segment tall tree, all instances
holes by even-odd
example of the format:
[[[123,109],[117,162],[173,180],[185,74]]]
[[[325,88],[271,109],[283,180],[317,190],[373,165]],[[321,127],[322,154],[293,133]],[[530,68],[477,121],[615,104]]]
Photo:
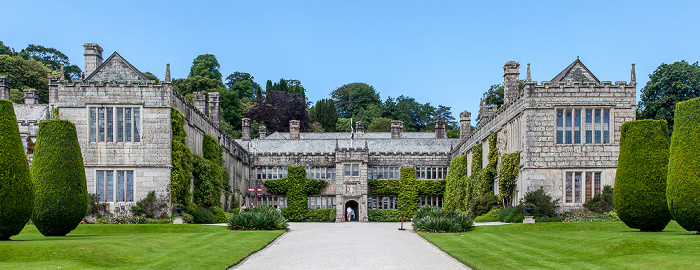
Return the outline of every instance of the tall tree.
[[[320,123],[323,128],[326,132],[334,132],[338,121],[338,114],[337,114],[334,102],[332,99],[323,99],[316,102],[313,112],[311,116],[313,120]]]
[[[221,119],[225,122],[232,126],[235,130],[241,129],[241,122],[242,116],[241,107],[241,103],[238,95],[235,91],[223,88],[218,89],[214,89],[209,92],[218,92],[220,95],[220,99]]]
[[[43,63],[53,70],[59,70],[62,63],[64,64],[64,77],[68,80],[77,80],[81,79],[83,75],[81,69],[76,65],[71,65],[67,56],[60,51],[56,49],[33,44],[30,44],[18,54],[25,59],[31,59]]]
[[[312,121],[308,114],[306,100],[296,94],[291,94],[284,92],[277,91],[267,92],[264,99],[248,110],[247,116],[253,120],[260,122],[264,122],[269,132],[275,132],[279,131],[284,132],[289,131],[289,120],[300,120],[300,127],[302,131],[309,131],[311,127]]]
[[[255,82],[253,76],[248,73],[237,71],[227,76],[225,83],[228,89],[235,90],[238,94],[240,98],[246,98],[244,97],[252,98],[256,96],[260,91],[260,85]]]
[[[222,75],[219,70],[220,65],[216,58],[213,54],[204,54],[196,57],[193,62],[188,78],[191,78],[197,76],[214,79],[220,81],[222,80]]]
[[[12,56],[17,54],[14,49],[8,46],[5,46],[3,42],[1,40],[0,42],[0,55],[8,55]]]
[[[695,98],[700,96],[700,67],[697,62],[690,64],[685,61],[681,61],[670,64],[662,64],[649,76],[650,80],[641,90],[641,100],[638,105],[640,112],[639,116],[643,119],[667,120],[669,128],[669,136],[672,132],[674,123],[675,103]]]
[[[360,108],[365,108],[371,104],[379,105],[381,102],[379,99],[379,95],[373,87],[365,83],[350,83],[339,87],[331,92],[331,96],[334,100],[336,104],[336,107],[340,116],[348,119],[358,112]],[[355,98],[359,98],[362,100],[355,100],[351,97],[351,93],[356,92]]]
[[[0,55],[0,76],[7,76],[10,80],[10,87],[15,92],[21,91],[26,88],[37,89],[40,103],[48,103],[48,75],[55,75],[46,65],[34,60],[27,60],[23,59],[19,56]]]
[[[211,78],[199,76],[193,76],[195,77],[177,79],[172,81],[173,87],[174,89],[184,96],[185,95],[190,94],[197,91],[208,91],[206,90],[225,88],[225,85],[221,81]]]

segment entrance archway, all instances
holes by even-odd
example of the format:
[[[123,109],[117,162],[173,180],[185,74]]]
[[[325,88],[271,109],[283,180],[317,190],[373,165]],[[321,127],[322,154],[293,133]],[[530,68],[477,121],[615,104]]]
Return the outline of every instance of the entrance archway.
[[[358,202],[353,200],[350,200],[345,203],[344,211],[345,215],[345,221],[358,221],[359,219],[359,206]],[[354,214],[354,218],[352,217],[348,218],[349,214],[348,216],[347,208],[351,208]]]

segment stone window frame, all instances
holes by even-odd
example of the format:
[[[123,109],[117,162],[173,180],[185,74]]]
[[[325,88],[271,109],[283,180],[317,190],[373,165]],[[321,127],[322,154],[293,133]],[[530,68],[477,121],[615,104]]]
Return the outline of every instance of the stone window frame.
[[[306,167],[306,177],[310,179],[332,180],[336,179],[336,168],[334,167]]]
[[[345,163],[347,164],[343,164],[343,176],[345,177],[349,177],[356,178],[360,177],[360,172],[361,166],[360,168],[361,163]]]
[[[554,122],[553,141],[555,145],[609,145],[614,143],[614,115],[615,117],[614,107],[610,106],[563,106],[554,108]],[[600,139],[596,140],[596,132],[600,132]],[[568,120],[567,113],[571,110],[571,118]],[[605,125],[606,115],[607,112],[607,130]],[[589,110],[591,113],[590,123],[588,116]],[[600,112],[600,116],[596,116],[596,112]],[[577,138],[576,134],[577,130],[579,134]],[[562,112],[561,119],[559,112]],[[577,112],[579,116],[577,120]],[[600,122],[595,121],[600,120]]]
[[[286,196],[272,195],[266,195],[264,196],[258,196],[257,199],[257,205],[267,205],[275,207],[275,206],[281,209],[283,208],[287,208],[287,201]],[[253,200],[252,197],[251,200]]]
[[[385,196],[367,196],[367,208],[368,210],[377,209],[397,209],[397,204],[398,200],[396,195],[387,195]]]
[[[438,207],[442,207],[443,203],[443,196],[431,195],[419,195],[418,197],[417,204],[417,208],[419,208],[424,205],[428,205]]]
[[[98,197],[99,202],[114,203],[131,203],[135,202],[136,185],[135,184],[136,178],[135,169],[125,169],[121,168],[117,169],[101,168],[94,170],[94,192]],[[121,195],[119,188],[120,182],[121,180],[123,189]],[[111,180],[111,190],[107,187],[108,180]],[[119,177],[121,173],[122,178],[120,181]],[[131,175],[131,178],[129,182],[129,175]],[[100,175],[102,172],[102,181]],[[100,187],[102,187],[102,191],[101,193]],[[111,195],[109,197],[108,190]],[[120,200],[120,195],[123,200]]]
[[[596,195],[601,193],[603,189],[604,169],[582,169],[578,170],[566,170],[563,172],[562,187],[562,205],[575,205],[577,206],[582,205]],[[580,174],[580,186],[577,187],[577,178]]]
[[[111,104],[90,104],[86,106],[87,122],[87,141],[90,143],[121,143],[140,144],[143,140],[143,106],[131,104],[121,104],[117,105]],[[123,111],[121,119],[123,124],[120,126],[117,117],[119,109]],[[131,109],[129,124],[126,121],[127,115],[126,110]],[[111,125],[100,125],[110,121],[111,118]],[[120,127],[123,135],[120,141]],[[130,135],[127,142],[126,135],[128,132]],[[103,115],[99,110],[104,109]]]
[[[448,167],[444,166],[415,166],[415,175],[416,179],[431,180],[443,180],[447,177]]]
[[[307,199],[307,205],[308,209],[335,209],[336,207],[336,196],[334,195],[317,195],[315,196],[308,196]]]
[[[393,167],[389,166],[390,167],[369,167],[368,169],[367,176],[369,180],[380,179],[400,179],[400,167],[396,166],[397,167]]]

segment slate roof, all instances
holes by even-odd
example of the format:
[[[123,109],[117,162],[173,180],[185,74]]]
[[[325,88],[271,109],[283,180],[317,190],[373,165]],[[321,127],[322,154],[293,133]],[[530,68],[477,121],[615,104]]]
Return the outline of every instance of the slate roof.
[[[43,120],[47,120],[49,116],[49,104],[13,104],[14,111],[18,122],[23,122],[34,121],[38,122]]]
[[[146,82],[151,81],[147,77],[116,52],[115,52],[94,71],[84,80],[86,81],[141,81]]]
[[[302,140],[336,139],[350,139],[352,133],[348,132],[303,132],[299,134]],[[369,139],[391,139],[391,132],[366,132],[364,133],[354,133],[354,140]],[[400,135],[402,139],[435,139],[435,132],[404,132]],[[268,140],[289,139],[290,137],[289,132],[276,132],[269,135],[263,140]]]
[[[557,82],[562,82],[569,74],[573,70],[577,70],[574,68],[578,67],[588,74],[584,75],[589,75],[594,81],[596,83],[600,83],[600,82],[590,70],[577,58],[577,59],[561,72],[550,81],[554,83]]]
[[[235,140],[252,154],[269,153],[278,154],[291,153],[326,153],[331,154],[335,153],[336,148],[343,148],[364,149],[366,146],[370,153],[415,153],[442,154],[451,152],[453,147],[459,143],[459,139],[392,139],[388,138],[362,139],[355,139],[351,141],[349,138],[343,139],[302,139],[298,140],[280,139],[256,139],[249,141]]]

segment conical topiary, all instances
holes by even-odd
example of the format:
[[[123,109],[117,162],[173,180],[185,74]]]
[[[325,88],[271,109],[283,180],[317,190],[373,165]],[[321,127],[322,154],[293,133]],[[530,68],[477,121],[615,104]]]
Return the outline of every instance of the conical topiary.
[[[41,121],[37,139],[31,173],[35,188],[35,208],[32,216],[32,220],[40,232],[46,236],[63,236],[75,229],[86,214],[88,198],[83,160],[74,123],[64,120]]]
[[[627,122],[622,125],[620,148],[613,198],[615,209],[619,217],[628,227],[638,229],[642,231],[662,231],[671,220],[671,216],[668,210],[666,199],[666,177],[669,154],[668,127],[665,120],[642,120]]]
[[[668,170],[667,194],[668,207],[673,218],[680,226],[689,231],[700,231],[700,97],[683,102],[677,102],[674,119],[674,127],[671,142]]]
[[[8,240],[11,236],[19,234],[27,223],[31,216],[34,203],[33,196],[33,186],[30,178],[28,162],[24,153],[20,135],[12,103],[7,100],[0,100],[0,240]]]

